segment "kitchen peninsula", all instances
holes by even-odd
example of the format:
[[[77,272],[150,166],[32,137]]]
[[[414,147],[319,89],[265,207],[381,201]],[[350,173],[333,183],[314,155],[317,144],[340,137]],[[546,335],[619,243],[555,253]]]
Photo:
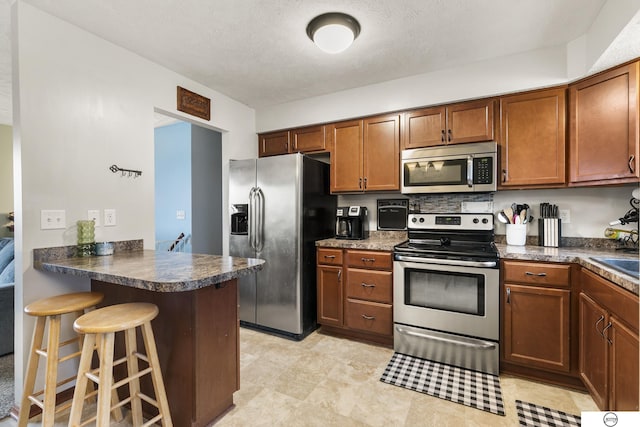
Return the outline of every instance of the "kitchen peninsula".
[[[262,269],[264,261],[257,259],[143,250],[141,240],[117,243],[114,256],[73,257],[75,247],[34,249],[34,267],[42,271],[91,278],[91,290],[104,293],[105,297],[100,306],[136,301],[155,303],[161,312],[152,322],[173,423],[178,426],[207,426],[233,404],[233,393],[239,389],[239,334],[237,277]],[[152,387],[150,378],[142,378],[142,390],[149,393]],[[116,352],[122,351],[123,342],[116,342]]]

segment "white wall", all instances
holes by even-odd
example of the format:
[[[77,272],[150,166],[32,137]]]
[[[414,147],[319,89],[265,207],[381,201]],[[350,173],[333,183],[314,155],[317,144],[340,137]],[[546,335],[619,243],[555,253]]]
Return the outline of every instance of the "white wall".
[[[16,397],[22,394],[22,374],[31,335],[32,321],[21,313],[24,305],[48,295],[87,289],[90,281],[60,275],[40,273],[32,268],[32,248],[75,244],[74,225],[76,220],[85,218],[88,209],[116,208],[118,226],[100,230],[103,238],[113,240],[143,238],[147,249],[154,249],[154,180],[153,145],[154,109],[223,132],[223,207],[227,202],[227,159],[256,157],[255,114],[252,109],[117,46],[107,42],[22,2],[13,4],[14,125],[15,179],[17,221],[16,322]],[[176,111],[176,88],[178,84],[212,99],[211,122],[206,122]],[[42,209],[66,209],[67,230],[40,230],[40,213]],[[111,164],[143,171],[141,178],[122,178],[108,170]],[[223,229],[228,231],[228,217],[224,215]]]
[[[9,236],[14,236],[4,225],[9,222],[7,214],[13,210],[14,203],[13,198],[13,167],[12,138],[12,130],[11,126],[4,125],[0,125],[0,237]]]

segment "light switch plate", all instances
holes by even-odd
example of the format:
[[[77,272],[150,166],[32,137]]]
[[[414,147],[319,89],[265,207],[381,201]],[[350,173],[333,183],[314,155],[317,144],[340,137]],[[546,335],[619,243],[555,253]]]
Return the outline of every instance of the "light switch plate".
[[[116,217],[116,210],[114,209],[104,209],[104,226],[114,226],[117,224]]]
[[[56,229],[66,229],[66,210],[41,210],[41,230]]]
[[[88,210],[87,213],[87,219],[90,220],[94,220],[95,226],[99,226],[101,225],[100,216],[100,210]]]
[[[186,216],[185,210],[177,210],[176,213],[176,219],[179,220],[185,220]]]

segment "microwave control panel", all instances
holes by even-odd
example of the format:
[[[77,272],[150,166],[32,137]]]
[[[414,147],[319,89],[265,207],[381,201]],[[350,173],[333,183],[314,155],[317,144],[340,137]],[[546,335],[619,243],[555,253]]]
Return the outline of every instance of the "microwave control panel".
[[[493,183],[493,157],[483,157],[481,158],[473,158],[473,184],[489,184]]]

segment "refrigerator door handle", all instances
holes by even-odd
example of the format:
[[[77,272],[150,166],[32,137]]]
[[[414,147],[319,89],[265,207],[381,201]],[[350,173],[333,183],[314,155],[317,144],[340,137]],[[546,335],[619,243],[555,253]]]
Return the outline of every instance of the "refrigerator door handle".
[[[264,244],[264,194],[261,188],[257,186],[256,190],[257,210],[256,208],[257,217],[257,227],[255,235],[255,247],[256,251],[262,251]]]
[[[252,187],[249,192],[248,209],[248,238],[250,247],[255,250],[256,249],[255,240],[255,224],[256,212],[255,199],[256,187]]]

